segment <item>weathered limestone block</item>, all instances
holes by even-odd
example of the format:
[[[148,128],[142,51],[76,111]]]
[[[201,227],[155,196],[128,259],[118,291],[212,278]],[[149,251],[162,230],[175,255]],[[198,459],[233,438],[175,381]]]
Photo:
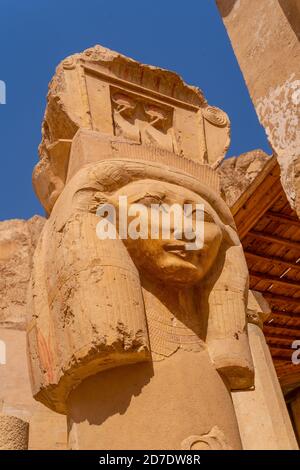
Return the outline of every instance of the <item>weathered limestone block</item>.
[[[239,198],[247,189],[259,174],[271,157],[261,150],[257,149],[243,154],[238,157],[232,157],[224,160],[218,170],[220,177],[222,189],[225,199],[230,208],[232,207]]]
[[[216,0],[219,9],[243,74],[259,118],[266,131],[271,146],[278,160],[281,170],[281,180],[291,206],[300,214],[300,122],[299,115],[300,93],[300,45],[299,41],[300,7],[298,0]]]
[[[0,398],[3,402],[3,413],[10,414],[26,420],[29,420],[36,407],[35,402],[32,397],[30,386],[26,356],[26,332],[9,328],[0,328],[0,339],[6,346],[6,354],[5,363],[0,366]]]
[[[35,401],[32,396],[27,364],[26,341],[27,292],[32,266],[32,256],[45,221],[43,217],[35,216],[29,220],[11,220],[0,222],[0,312],[0,396],[1,408],[5,416],[4,421],[12,424],[17,423],[16,431],[10,430],[12,437],[15,431],[17,440],[21,429],[20,440],[24,435],[22,426],[16,418],[30,422],[29,443],[29,449],[52,449],[66,448],[66,422],[65,418],[53,412]]]
[[[36,406],[30,419],[29,446],[28,444],[29,450],[67,450],[67,426],[66,417],[54,412],[43,405],[35,401]]]
[[[267,344],[262,329],[263,323],[269,316],[271,312],[268,304],[261,293],[254,291],[250,291],[248,302],[248,329],[250,346],[255,368],[255,382],[252,390],[232,393],[233,400],[244,450],[297,450],[298,446],[296,440],[285,402]]]
[[[68,416],[69,447],[81,449],[154,449],[241,448],[239,432],[229,390],[250,388],[253,383],[253,366],[247,337],[246,306],[248,291],[248,270],[231,212],[221,197],[220,184],[216,169],[224,157],[229,141],[230,124],[225,112],[208,105],[200,90],[188,86],[174,73],[141,64],[104,48],[97,46],[63,61],[51,82],[40,150],[41,159],[34,172],[35,189],[49,215],[35,252],[31,282],[28,327],[28,350],[33,396],[51,409]],[[185,240],[176,240],[174,225],[167,240],[161,237],[162,221],[151,222],[150,211],[154,200],[162,211],[163,204],[178,204],[182,209],[187,200],[194,209],[199,202],[205,207],[203,245],[188,251]],[[158,231],[159,237],[99,239],[96,230],[101,217],[96,212],[100,204],[109,204],[119,214],[122,209],[120,197],[126,198],[130,211],[136,203],[143,204],[143,224]],[[127,223],[133,218],[126,212]],[[119,221],[115,228],[121,233]]]
[[[19,418],[12,416],[0,414],[0,450],[28,450],[28,436],[29,426],[28,422],[24,421]]]
[[[35,406],[31,393],[26,358],[26,337],[27,293],[32,267],[32,258],[39,234],[45,222],[44,218],[36,216],[28,221],[22,220],[12,220],[0,222],[0,269],[1,273],[0,280],[0,340],[5,348],[5,356],[0,367],[0,398],[3,402],[3,411],[7,414],[11,414],[28,420]]]
[[[0,364],[0,401],[2,401],[2,412],[7,415],[12,415],[27,421],[30,423],[29,436],[29,449],[45,450],[50,449],[66,449],[67,432],[66,421],[64,416],[55,413],[33,399],[31,389],[27,363],[26,344],[26,332],[9,328],[0,328],[0,339],[6,346],[6,360],[4,364]]]
[[[28,221],[22,220],[11,220],[0,222],[0,327],[26,330],[26,303],[27,289],[31,273],[32,257],[36,244],[38,236],[43,226],[45,219],[39,216],[35,216]]]

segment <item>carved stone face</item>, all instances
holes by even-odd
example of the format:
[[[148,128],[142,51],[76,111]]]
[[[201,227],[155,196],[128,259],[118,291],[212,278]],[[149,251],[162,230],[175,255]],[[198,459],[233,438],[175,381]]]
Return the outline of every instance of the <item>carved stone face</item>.
[[[141,180],[143,181],[132,182],[115,193],[114,197],[127,196],[128,209],[133,204],[141,204],[147,207],[144,212],[139,214],[140,221],[144,217],[148,230],[149,235],[147,239],[138,239],[134,240],[129,237],[124,242],[135,264],[141,271],[162,281],[174,284],[188,286],[195,284],[203,279],[215,262],[222,240],[221,222],[217,214],[208,202],[192,191],[174,184],[152,180]],[[204,204],[204,217],[203,246],[198,249],[187,249],[187,241],[190,245],[192,240],[184,238],[180,240],[175,238],[176,226],[175,220],[171,218],[170,235],[167,240],[162,238],[161,226],[155,228],[159,231],[159,239],[150,238],[151,229],[155,223],[150,215],[151,204],[168,205],[179,204],[183,208],[184,204],[191,204],[193,215],[193,228],[196,223],[196,204]],[[128,225],[134,217],[128,216]],[[161,225],[161,217],[158,223]]]

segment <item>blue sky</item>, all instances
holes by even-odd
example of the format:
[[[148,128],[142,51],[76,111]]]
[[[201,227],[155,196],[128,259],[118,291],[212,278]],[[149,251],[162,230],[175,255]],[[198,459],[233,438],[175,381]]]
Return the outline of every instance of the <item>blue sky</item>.
[[[132,57],[142,62],[160,66],[177,72],[189,83],[200,87],[211,105],[215,105],[228,112],[232,126],[232,143],[228,155],[236,155],[257,148],[270,152],[264,131],[259,124],[245,84],[232,50],[225,30],[216,8],[214,0],[153,0],[149,2],[137,0],[0,0],[0,80],[6,81],[7,93],[7,105],[0,105],[0,220],[15,218],[28,218],[35,214],[44,213],[32,189],[31,174],[38,157],[37,149],[40,141],[40,131],[48,85],[56,66],[64,57],[92,46],[98,43]]]

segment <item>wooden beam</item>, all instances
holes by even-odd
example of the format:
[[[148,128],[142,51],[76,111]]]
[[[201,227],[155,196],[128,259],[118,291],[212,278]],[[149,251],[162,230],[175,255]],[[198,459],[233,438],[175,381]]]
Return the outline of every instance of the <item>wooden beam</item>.
[[[286,345],[282,345],[268,344],[269,348],[271,352],[272,356],[274,355],[283,359],[285,358],[289,358],[291,360],[293,352],[295,351],[294,349]]]
[[[290,248],[298,251],[300,257],[300,242],[299,242],[273,235],[262,232],[252,230],[250,231],[249,231],[247,235],[262,241],[279,244],[286,247],[286,248]]]
[[[290,362],[292,362],[291,356],[287,355],[287,351],[284,351],[284,353],[282,356],[281,354],[277,352],[277,347],[275,351],[275,349],[274,346],[270,346],[270,351],[272,356],[273,362],[275,362],[280,361],[281,363],[279,367],[283,368],[281,370],[282,376],[283,374],[284,376],[283,371]],[[297,373],[298,375],[299,373],[299,369]],[[278,364],[277,362],[276,366]],[[292,352],[293,354],[293,349]]]
[[[269,347],[270,348],[276,347],[288,350],[292,351],[291,352],[291,357],[294,351],[294,350],[292,347],[293,339],[289,338],[289,340],[277,338],[274,338],[266,337],[266,340]]]
[[[300,325],[298,326],[280,325],[279,323],[273,322],[271,323],[265,323],[264,326],[264,332],[265,336],[275,336],[279,338],[284,337],[291,339],[300,337]]]
[[[287,362],[292,362],[292,359],[293,349],[288,350],[278,346],[278,347],[273,345],[269,345],[269,349],[273,358],[275,357],[279,359],[284,360]],[[299,375],[299,368],[297,372],[295,369],[295,374]],[[282,373],[281,377],[284,375],[283,370]]]
[[[247,234],[256,224],[270,207],[274,205],[274,204],[283,193],[282,188],[279,181],[278,182],[270,192],[265,194],[266,198],[265,201],[258,200],[256,208],[252,207],[249,202],[249,207],[242,216],[240,215],[235,217],[235,219],[237,226],[240,239],[242,240]]]
[[[263,291],[258,288],[255,288],[255,290],[257,290],[261,292],[266,299],[272,302],[284,303],[286,305],[294,304],[295,305],[300,306],[300,297],[296,298],[290,296],[286,296],[275,294],[274,294],[270,292]]]
[[[289,362],[290,361],[287,361],[281,357],[272,356],[274,364],[279,368],[280,367],[284,368],[282,367],[285,367],[286,365],[290,365]]]
[[[266,164],[250,184],[250,185],[241,195],[231,208],[232,213],[234,217],[242,210],[244,211],[254,194],[258,195],[257,194],[262,192],[266,192],[266,189],[274,185],[274,182],[280,181],[280,169],[277,160],[277,158],[273,155],[267,162]]]
[[[298,271],[300,271],[300,262],[299,264],[281,259],[281,258],[258,254],[247,251],[243,252],[245,253],[246,259],[262,262],[268,263],[272,263],[274,265],[281,265],[285,268],[287,269],[289,268],[294,269]]]
[[[270,346],[271,342],[272,344],[272,339],[274,343],[274,338],[283,339],[281,340],[287,341],[291,348],[292,350],[292,345],[294,341],[300,341],[300,335],[299,337],[300,330],[298,330],[298,335],[295,335],[293,336],[287,333],[282,332],[278,332],[278,334],[275,332],[269,332],[265,331],[264,333],[266,340]],[[270,338],[270,342],[269,340]]]
[[[273,318],[277,317],[282,318],[282,317],[285,318],[289,321],[290,320],[299,320],[300,323],[300,311],[299,313],[295,312],[285,312],[276,310],[272,310],[270,316],[265,324],[266,325],[270,325],[270,327],[273,323],[273,322],[269,324],[269,321]],[[280,326],[280,324],[277,324],[277,326]],[[299,328],[298,326],[294,328]],[[284,325],[281,326],[284,327]],[[289,328],[291,327],[289,326],[288,326]]]
[[[264,215],[266,217],[275,222],[278,222],[282,224],[293,225],[300,228],[300,221],[298,218],[288,215],[275,212],[271,211],[267,211]]]
[[[250,276],[254,277],[257,279],[279,285],[285,287],[296,289],[300,289],[300,282],[282,278],[276,276],[272,276],[267,273],[265,273],[255,272],[250,270]]]
[[[266,338],[268,342],[269,345],[274,345],[276,348],[276,341],[283,341],[283,343],[278,345],[283,347],[283,349],[291,349],[291,351],[293,351],[292,344],[294,340],[293,338],[289,336],[288,339],[282,338],[281,339],[279,334],[275,336],[273,335],[267,335]],[[268,341],[269,340],[271,341]]]
[[[252,229],[265,212],[269,210],[278,199],[281,196],[285,197],[280,180],[280,170],[275,157],[273,156],[264,167],[257,178],[253,181],[247,189],[236,202],[231,209],[232,213],[233,213],[239,236],[241,240],[247,235],[248,231]]]
[[[277,332],[279,333],[273,332],[269,332],[265,333],[267,340],[271,340],[269,341],[269,345],[271,341],[282,341],[288,342],[292,350],[292,343],[300,337],[300,329],[298,332],[299,334],[294,336],[289,335],[282,332]]]
[[[278,345],[278,349],[286,350],[290,350],[291,351],[291,355],[293,351],[293,348],[288,345]],[[271,347],[276,349],[277,347],[276,345],[272,345]]]
[[[280,370],[278,376],[282,390],[284,394],[288,393],[293,389],[295,389],[299,387],[300,383],[300,367],[299,365],[295,365],[291,363],[291,365],[286,365],[283,370]]]

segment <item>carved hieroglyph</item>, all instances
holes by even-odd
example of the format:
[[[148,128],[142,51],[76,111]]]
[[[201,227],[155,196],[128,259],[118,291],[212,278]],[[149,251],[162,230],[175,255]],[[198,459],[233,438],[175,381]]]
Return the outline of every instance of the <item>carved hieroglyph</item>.
[[[68,58],[59,66],[50,86],[40,149],[41,159],[34,172],[34,184],[38,195],[50,215],[37,247],[31,285],[31,316],[28,323],[28,343],[33,395],[54,410],[72,416],[72,399],[67,398],[97,373],[103,378],[120,372],[122,366],[142,364],[153,364],[154,378],[141,394],[146,409],[153,385],[164,386],[164,363],[179,357],[179,369],[185,365],[195,372],[189,376],[201,381],[202,367],[209,367],[211,393],[208,388],[202,397],[205,403],[221,392],[205,426],[199,411],[195,410],[197,421],[190,430],[191,416],[183,418],[182,435],[171,435],[163,446],[178,449],[188,436],[206,435],[217,425],[223,433],[229,425],[229,445],[238,448],[240,440],[228,389],[248,388],[253,382],[253,370],[246,329],[246,306],[248,289],[248,274],[243,252],[230,211],[221,197],[218,177],[214,169],[224,157],[229,141],[229,121],[224,111],[208,106],[200,90],[188,86],[174,73],[143,65],[101,47],[97,47]],[[200,250],[187,252],[171,234],[170,240],[98,240],[95,229],[100,218],[95,214],[99,204],[109,202],[118,210],[118,196],[127,196],[128,204],[142,203],[149,208],[154,201],[160,203],[203,203],[205,208],[204,247]],[[221,395],[227,403],[228,415],[227,424],[222,410]],[[178,400],[182,401],[182,391],[188,397],[193,384],[178,392]],[[123,415],[121,422],[130,427],[131,418]],[[130,445],[141,446],[141,439],[135,445],[132,432]],[[159,445],[145,437],[147,446]],[[110,446],[122,445],[117,438]]]
[[[201,436],[191,436],[186,439],[182,443],[182,450],[195,450],[193,451],[200,450],[232,450],[227,444],[223,433],[219,430],[216,425],[210,432]]]

